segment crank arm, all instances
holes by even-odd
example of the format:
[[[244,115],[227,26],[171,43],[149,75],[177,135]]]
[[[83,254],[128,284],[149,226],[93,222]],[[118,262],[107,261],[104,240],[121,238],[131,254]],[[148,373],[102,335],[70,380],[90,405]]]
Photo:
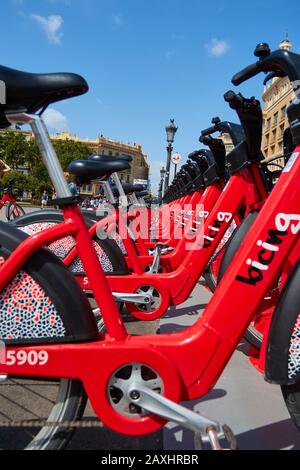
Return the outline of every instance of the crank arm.
[[[174,251],[174,248],[172,247],[165,247],[161,249],[161,255],[163,255]],[[155,252],[154,248],[152,251],[150,248],[149,252],[149,256],[154,256]]]
[[[218,423],[209,419],[174,402],[146,387],[142,385],[133,383],[129,388],[127,393],[130,401],[134,404],[148,411],[180,425],[195,432],[195,444],[197,450],[197,444],[200,443],[200,449],[202,442],[208,442],[213,450],[223,450],[219,439],[226,439],[229,445],[229,449],[233,450],[237,449],[236,441],[233,433],[229,427],[225,424],[221,429]]]
[[[151,294],[132,293],[128,293],[112,292],[113,296],[116,301],[119,302],[134,303],[147,305],[151,303],[153,299]],[[100,310],[100,308],[93,309],[94,316],[96,317],[101,314]]]
[[[113,297],[119,302],[124,302],[133,303],[144,304],[146,305],[152,302],[152,295],[145,293],[146,294],[136,293],[127,293],[113,292]]]
[[[139,384],[132,383],[132,384],[128,389],[128,399],[134,404],[139,406],[148,411],[185,427],[195,432],[207,433],[207,428],[212,428],[219,432],[220,429],[219,424],[206,418],[205,417],[186,408],[181,405],[174,402],[144,386]]]

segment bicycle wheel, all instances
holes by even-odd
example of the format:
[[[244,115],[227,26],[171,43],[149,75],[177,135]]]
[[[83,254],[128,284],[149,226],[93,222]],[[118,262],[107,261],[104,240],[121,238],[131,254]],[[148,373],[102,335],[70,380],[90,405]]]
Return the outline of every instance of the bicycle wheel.
[[[40,249],[27,262],[0,294],[0,339],[7,344],[25,345],[46,343],[50,341],[67,342],[82,338],[83,342],[98,339],[97,327],[87,300],[73,277],[66,267],[52,254],[48,250]],[[9,449],[61,449],[67,444],[73,433],[72,427],[60,428],[59,424],[80,419],[84,411],[86,400],[86,396],[80,381],[65,379],[50,380],[44,379],[38,380],[8,377],[10,378],[0,384],[0,442],[0,448]],[[14,227],[2,222],[0,226],[0,263],[4,261],[26,236]],[[41,424],[33,427],[32,423],[38,419],[56,424],[49,425]],[[13,421],[24,421],[24,427],[14,427]],[[12,423],[10,427],[5,426],[8,422]],[[80,326],[75,326],[78,320]]]
[[[14,204],[11,202],[10,201],[6,208],[6,219],[10,221],[15,219],[23,215],[25,215],[25,211],[24,210],[21,206],[17,204]]]
[[[228,241],[226,245],[226,249],[222,259],[218,275],[218,283],[219,283],[228,267],[233,259],[241,244],[250,229],[256,218],[259,212],[251,212],[242,222],[232,235],[232,236]],[[245,331],[244,338],[252,345],[259,349],[260,349],[262,345],[263,335],[255,326],[255,322],[253,320],[248,326],[247,330]]]
[[[226,232],[222,240],[218,246],[209,263],[203,275],[205,281],[207,286],[211,291],[211,292],[215,292],[218,282],[219,271],[222,263],[222,258],[226,251],[230,241],[231,237],[233,237],[238,228],[235,222],[233,222],[230,227]]]
[[[81,383],[77,381],[64,379],[57,381],[49,381],[45,380],[39,381],[27,379],[9,379],[0,385],[0,421],[9,422],[24,421],[24,427],[15,427],[12,422],[12,427],[0,427],[0,449],[5,450],[61,450],[67,445],[73,434],[74,429],[60,426],[67,422],[73,422],[81,419],[86,405],[86,396]],[[37,420],[41,420],[56,424],[36,426],[31,423]]]
[[[126,262],[121,250],[115,241],[111,239],[103,237],[98,237],[96,233],[93,238],[96,251],[103,270],[106,274],[122,275],[129,273]],[[19,218],[13,222],[19,229],[29,235],[35,234],[63,221],[63,216],[62,211],[50,209],[51,210],[37,211],[33,212]],[[57,257],[63,260],[75,245],[75,240],[71,237],[67,237],[51,244],[49,248]],[[72,273],[76,275],[84,276],[84,269],[80,260],[77,256],[69,267]],[[89,229],[95,222],[85,217],[86,223]]]
[[[292,420],[300,432],[300,292],[299,288],[300,276],[300,259],[298,261],[291,272],[284,286],[280,300],[276,308],[270,330],[268,349],[270,356],[276,347],[277,355],[279,351],[284,351],[277,359],[273,357],[273,363],[269,364],[267,378],[278,383],[287,382],[281,386],[283,397]]]

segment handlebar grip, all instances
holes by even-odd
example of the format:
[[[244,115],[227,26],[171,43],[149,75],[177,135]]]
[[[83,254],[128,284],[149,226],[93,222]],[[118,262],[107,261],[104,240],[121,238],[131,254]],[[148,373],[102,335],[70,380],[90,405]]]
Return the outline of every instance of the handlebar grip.
[[[232,83],[236,86],[253,77],[258,74],[261,70],[259,66],[259,61],[255,63],[250,65],[234,75],[232,79]]]
[[[219,140],[214,138],[210,135],[204,135],[202,136],[201,134],[199,141],[205,145],[210,145],[208,144],[215,142],[213,141]]]
[[[241,95],[235,93],[234,91],[230,90],[224,94],[224,100],[229,103],[230,107],[235,110],[240,108],[241,107],[243,103],[243,99]]]
[[[215,125],[213,126],[212,126],[201,131],[201,136],[206,136],[213,133],[217,132],[218,129],[216,125]]]

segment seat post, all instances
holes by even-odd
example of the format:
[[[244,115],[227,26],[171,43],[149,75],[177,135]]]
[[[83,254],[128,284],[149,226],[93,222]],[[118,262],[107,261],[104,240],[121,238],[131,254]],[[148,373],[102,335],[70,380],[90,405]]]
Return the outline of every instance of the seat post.
[[[45,124],[42,118],[38,116],[34,116],[30,124],[37,141],[37,144],[41,152],[43,161],[48,171],[51,180],[56,192],[58,199],[63,198],[68,198],[72,196],[69,186],[67,182],[60,163],[55,150],[51,141]]]
[[[6,118],[13,124],[29,124],[31,127],[41,153],[43,162],[45,165],[52,183],[55,189],[56,193],[58,199],[65,198],[71,198],[72,196],[69,186],[64,175],[63,170],[51,141],[45,124],[43,120],[40,116],[26,113],[13,113],[15,114],[6,113]]]
[[[112,176],[112,178],[116,186],[119,193],[119,200],[121,208],[122,209],[127,210],[128,202],[128,201],[123,188],[119,177],[117,173],[113,173]]]

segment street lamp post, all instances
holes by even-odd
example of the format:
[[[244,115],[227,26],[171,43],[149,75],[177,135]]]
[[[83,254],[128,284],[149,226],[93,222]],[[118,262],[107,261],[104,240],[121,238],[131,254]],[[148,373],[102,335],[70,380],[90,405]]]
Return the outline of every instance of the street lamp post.
[[[160,178],[159,191],[158,195],[160,204],[162,203],[163,193],[163,189],[164,179],[166,171],[163,166],[160,171]]]
[[[175,125],[174,123],[174,119],[170,119],[170,123],[166,126],[167,140],[168,144],[167,149],[167,162],[165,180],[165,186],[164,190],[166,191],[169,185],[170,169],[171,161],[171,157],[173,149],[172,145],[174,141],[175,135],[178,129]]]

